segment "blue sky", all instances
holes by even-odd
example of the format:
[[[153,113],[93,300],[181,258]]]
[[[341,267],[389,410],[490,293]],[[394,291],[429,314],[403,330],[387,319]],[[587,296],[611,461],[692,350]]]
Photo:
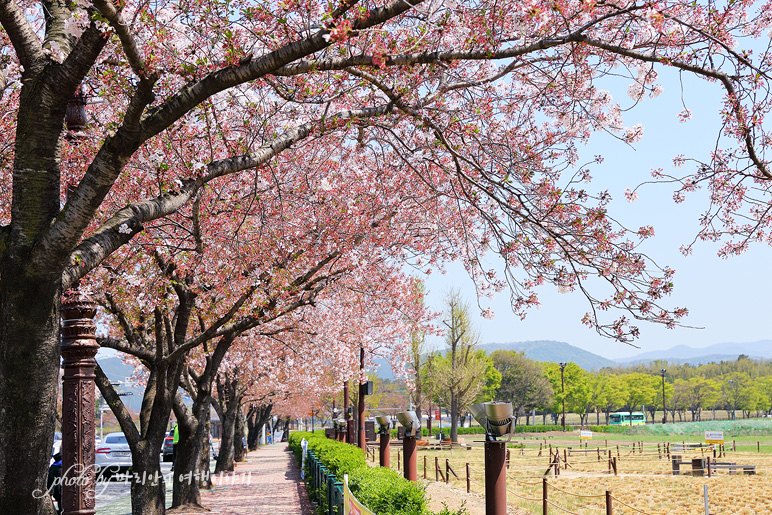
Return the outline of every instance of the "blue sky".
[[[670,306],[686,306],[690,312],[684,323],[701,329],[683,327],[670,330],[651,324],[638,324],[642,335],[635,343],[640,349],[602,338],[579,322],[589,306],[580,293],[562,294],[547,286],[539,290],[542,307],[533,311],[522,321],[511,313],[508,304],[509,292],[502,292],[491,302],[481,301],[482,307],[492,307],[497,314],[493,320],[475,319],[483,343],[550,339],[565,342],[609,358],[623,357],[682,344],[697,347],[726,342],[749,342],[772,338],[772,320],[764,292],[772,289],[772,274],[766,273],[768,263],[772,263],[772,248],[758,243],[742,256],[725,259],[716,256],[720,244],[698,242],[693,255],[685,258],[678,250],[680,246],[690,242],[699,229],[698,216],[707,204],[705,192],[692,193],[683,204],[675,204],[672,199],[673,187],[668,185],[648,185],[639,191],[639,199],[633,203],[626,202],[623,191],[649,179],[651,169],[660,167],[677,175],[689,169],[673,170],[672,159],[679,153],[704,158],[715,144],[719,126],[720,91],[717,85],[684,78],[683,101],[693,113],[693,119],[683,124],[678,122],[677,115],[684,107],[677,75],[660,69],[660,82],[666,90],[657,98],[646,100],[624,116],[626,127],[641,121],[645,130],[643,139],[632,148],[606,135],[597,135],[581,152],[588,162],[596,153],[605,156],[605,162],[592,168],[593,181],[591,188],[597,191],[607,189],[615,199],[609,210],[612,215],[630,227],[654,225],[656,236],[646,242],[645,252],[659,263],[675,269],[675,291],[668,301]],[[433,274],[426,278],[429,305],[436,310],[442,310],[442,298],[449,288],[459,288],[470,303],[475,304],[473,284],[460,266],[449,266],[447,275]],[[628,81],[622,81],[608,87],[624,107],[631,102],[625,93]],[[434,344],[441,345],[441,338],[434,338]]]

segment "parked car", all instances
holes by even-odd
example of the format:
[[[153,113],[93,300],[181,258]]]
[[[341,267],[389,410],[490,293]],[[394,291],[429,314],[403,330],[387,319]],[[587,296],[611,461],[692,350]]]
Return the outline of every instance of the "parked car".
[[[130,448],[123,432],[117,432],[115,433],[110,433],[104,437],[100,447],[95,450],[95,469],[97,474],[104,476],[108,476],[122,472],[126,472],[131,468],[133,463]]]
[[[162,447],[162,458],[163,462],[169,462],[173,461],[173,445],[174,429],[170,429],[167,434],[164,440]]]
[[[162,460],[165,462],[171,462],[173,459],[173,440],[174,430],[172,429],[168,431],[162,446]],[[210,435],[209,438],[210,459],[218,459],[219,441],[216,443],[216,447]]]

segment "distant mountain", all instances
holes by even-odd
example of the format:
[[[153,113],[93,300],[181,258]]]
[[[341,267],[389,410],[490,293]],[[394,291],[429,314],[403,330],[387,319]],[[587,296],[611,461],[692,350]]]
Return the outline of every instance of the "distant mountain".
[[[573,362],[588,371],[594,371],[606,367],[615,367],[620,365],[616,362],[563,342],[547,340],[535,341],[500,343],[489,343],[478,346],[489,354],[498,350],[508,350],[522,352],[528,358],[536,361],[555,362]]]
[[[118,394],[123,394],[123,401],[130,410],[139,410],[141,406],[141,402],[145,387],[127,383],[134,371],[134,367],[130,365],[125,364],[121,358],[116,355],[107,357],[97,357],[97,361],[104,372],[113,384],[118,383],[123,383],[115,387]]]
[[[683,345],[676,346],[670,349],[645,352],[635,356],[614,360],[621,364],[633,363],[646,363],[656,360],[663,360],[674,363],[704,364],[704,363],[736,360],[739,355],[745,355],[752,359],[772,359],[772,340],[763,340],[755,342],[733,343],[720,343],[701,348],[695,348]]]

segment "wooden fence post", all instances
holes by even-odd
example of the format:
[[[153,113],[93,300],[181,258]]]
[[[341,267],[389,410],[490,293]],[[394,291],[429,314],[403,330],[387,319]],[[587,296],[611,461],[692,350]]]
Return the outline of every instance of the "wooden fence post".
[[[611,491],[606,490],[605,494],[606,504],[606,515],[613,515],[613,507],[612,502]]]
[[[468,461],[465,465],[466,471],[466,481],[467,493],[470,493],[471,488],[470,469],[470,468]]]
[[[428,456],[424,455],[423,466],[423,479],[427,479],[427,457]]]
[[[543,501],[542,503],[543,511],[542,515],[548,515],[548,483],[546,478],[543,478]]]
[[[508,470],[510,467],[510,451],[511,450],[507,449],[506,458],[506,469]]]

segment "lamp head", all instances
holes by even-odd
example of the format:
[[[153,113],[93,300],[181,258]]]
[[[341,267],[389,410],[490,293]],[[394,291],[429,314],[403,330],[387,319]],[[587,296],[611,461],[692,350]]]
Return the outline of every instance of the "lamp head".
[[[481,403],[469,406],[468,410],[479,424],[487,431],[487,416],[486,416],[484,403]]]
[[[390,427],[390,421],[388,416],[381,415],[383,416],[376,416],[375,419],[379,426],[379,433],[385,434],[389,433]]]
[[[400,412],[396,414],[398,421],[405,427],[406,431],[406,436],[416,437],[420,432],[420,420],[414,411],[406,411],[404,412]]]
[[[488,429],[488,433],[494,436],[504,436],[512,432],[513,412],[513,408],[511,403],[507,402],[494,402],[484,402],[485,413],[487,418]]]

